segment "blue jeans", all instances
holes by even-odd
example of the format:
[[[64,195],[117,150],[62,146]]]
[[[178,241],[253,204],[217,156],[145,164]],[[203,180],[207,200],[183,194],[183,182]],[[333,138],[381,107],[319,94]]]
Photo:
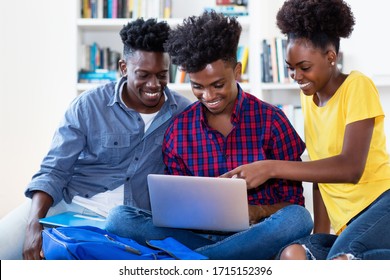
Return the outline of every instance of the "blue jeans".
[[[305,246],[308,259],[317,259],[322,260],[329,259],[333,259],[338,256],[346,254],[352,259],[373,260],[390,260],[390,189],[380,196],[369,206],[350,221],[347,227],[339,236],[328,234],[314,234],[303,238],[292,243],[293,244],[300,244]]]
[[[294,240],[309,235],[313,227],[313,222],[310,214],[304,207],[296,205],[290,205],[278,211],[269,217],[252,226],[247,230],[241,232],[220,234],[212,233],[199,232],[183,229],[156,227],[153,225],[151,212],[128,206],[120,206],[113,208],[107,218],[106,229],[111,232],[120,236],[131,238],[141,244],[145,245],[147,240],[156,239],[162,239],[169,236],[174,238],[195,251],[211,259],[259,259],[264,260],[274,258],[280,249]]]

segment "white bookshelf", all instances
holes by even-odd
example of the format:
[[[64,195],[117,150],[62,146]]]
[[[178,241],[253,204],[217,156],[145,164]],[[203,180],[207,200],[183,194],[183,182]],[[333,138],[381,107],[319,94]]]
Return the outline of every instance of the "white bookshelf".
[[[269,27],[269,22],[263,27],[264,20],[260,20],[269,15],[271,3],[274,11],[284,1],[273,1],[269,0],[263,1],[249,0],[248,4],[249,16],[243,16],[238,18],[243,28],[240,45],[245,45],[249,47],[248,73],[249,82],[241,84],[244,90],[250,92],[260,98],[266,97],[267,94],[263,96],[263,91],[267,93],[280,89],[287,90],[296,88],[294,86],[273,84],[261,84],[260,59],[260,55],[261,51],[260,46],[261,39],[267,35]],[[99,19],[81,18],[80,13],[80,0],[78,0],[76,26],[77,26],[77,59],[78,71],[80,67],[81,44],[91,44],[95,42],[104,47],[109,47],[120,52],[122,51],[122,43],[119,34],[120,29],[131,19]],[[188,16],[200,14],[205,7],[211,7],[215,6],[215,0],[203,0],[195,1],[189,5],[186,1],[180,0],[172,0],[172,14],[173,18],[158,20],[165,20],[173,27],[181,23],[183,19]],[[194,100],[190,86],[187,84],[178,84],[170,83],[169,87],[173,90],[183,93],[191,99]],[[77,94],[96,86],[96,84],[85,84],[77,83]],[[264,34],[263,30],[267,30]]]

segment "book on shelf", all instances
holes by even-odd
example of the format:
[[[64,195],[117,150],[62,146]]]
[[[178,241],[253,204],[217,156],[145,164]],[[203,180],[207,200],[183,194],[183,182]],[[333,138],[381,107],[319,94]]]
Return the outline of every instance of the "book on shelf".
[[[122,17],[120,15],[121,11],[120,10],[118,14],[118,2],[122,0],[111,0],[112,6],[111,17],[114,18],[118,18]]]
[[[270,66],[269,66],[272,72],[272,80],[274,83],[278,83],[279,82],[278,77],[278,69],[276,53],[276,41],[274,40],[270,40],[269,43],[270,47],[269,52],[270,50]]]
[[[293,82],[290,79],[288,67],[286,60],[287,52],[287,39],[282,39],[282,43],[283,59],[284,78],[284,82],[287,83]]]
[[[163,8],[162,12],[163,18],[171,18],[172,5],[172,1],[170,0],[165,0],[161,5]]]
[[[271,59],[271,46],[268,40],[264,39],[263,38],[262,42],[261,65],[262,75],[261,79],[263,83],[269,83],[273,82],[273,75]]]
[[[249,47],[247,46],[240,45],[237,49],[237,61],[242,63],[242,74],[246,73],[247,71],[248,60],[249,54]]]
[[[287,39],[279,37],[275,37],[271,39],[263,39],[262,44],[261,62],[262,76],[262,83],[281,83],[283,84],[292,82],[292,80],[289,76],[288,69],[286,62],[286,49]]]
[[[285,41],[287,40],[280,37],[276,37],[275,39],[276,45],[276,53],[278,72],[278,79],[279,83],[289,83],[288,79],[287,68],[285,60],[286,59],[284,50],[285,46],[284,40]]]
[[[86,18],[91,18],[92,16],[90,0],[81,0],[81,17]]]
[[[169,67],[169,83],[175,83],[176,75],[177,68],[178,66],[174,64],[171,63]]]
[[[96,13],[96,17],[99,18],[103,18],[104,16],[104,7],[105,3],[107,3],[106,1],[102,0],[97,0]]]

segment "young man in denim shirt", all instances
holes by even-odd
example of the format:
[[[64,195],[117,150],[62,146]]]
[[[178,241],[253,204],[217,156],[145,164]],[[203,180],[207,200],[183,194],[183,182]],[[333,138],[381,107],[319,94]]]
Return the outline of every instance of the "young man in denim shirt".
[[[171,119],[191,103],[182,96],[168,89],[170,59],[163,46],[168,36],[170,28],[166,22],[158,22],[154,19],[145,20],[139,19],[124,26],[120,33],[124,46],[123,59],[118,62],[122,76],[117,82],[112,82],[81,94],[71,104],[54,136],[50,150],[42,162],[40,170],[34,175],[24,194],[32,199],[4,218],[0,224],[0,259],[41,259],[42,226],[38,223],[40,218],[66,211],[74,211],[82,213],[87,210],[105,216],[111,207],[120,204],[131,205],[145,209],[150,209],[146,178],[148,173],[163,173],[164,167],[161,150],[164,133]]]

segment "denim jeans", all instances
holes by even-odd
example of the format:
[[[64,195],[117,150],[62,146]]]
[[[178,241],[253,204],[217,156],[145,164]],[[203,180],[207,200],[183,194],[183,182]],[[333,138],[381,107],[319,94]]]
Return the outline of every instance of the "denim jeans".
[[[308,259],[316,259],[320,260],[331,259],[341,255],[347,254],[350,259],[375,260],[390,260],[390,189],[380,196],[369,206],[350,221],[347,227],[339,236],[328,234],[314,234],[303,238],[292,243],[293,244],[300,244],[305,246]]]
[[[296,205],[290,205],[278,211],[269,217],[252,226],[247,230],[235,233],[213,233],[199,232],[183,229],[157,227],[153,225],[151,212],[127,206],[119,206],[112,209],[107,218],[106,229],[114,234],[133,239],[139,243],[145,245],[147,240],[156,239],[161,239],[170,236],[174,238],[195,251],[211,259],[260,259],[264,260],[274,258],[280,249],[294,240],[309,235],[313,227],[313,222],[310,214],[304,207]]]

